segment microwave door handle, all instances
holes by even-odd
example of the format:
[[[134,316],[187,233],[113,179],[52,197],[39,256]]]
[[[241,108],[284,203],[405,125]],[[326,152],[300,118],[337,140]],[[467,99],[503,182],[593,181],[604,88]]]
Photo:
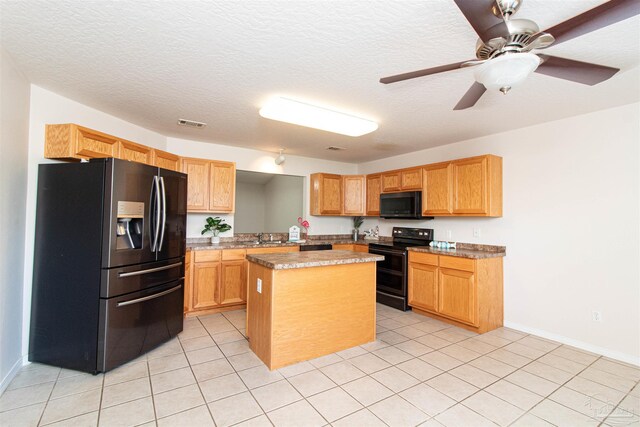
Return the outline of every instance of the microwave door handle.
[[[166,207],[166,190],[163,177],[160,177],[159,179],[161,191],[161,210],[162,222],[160,227],[161,229],[160,239],[157,250],[160,252],[162,249],[166,228],[166,214],[167,216]]]

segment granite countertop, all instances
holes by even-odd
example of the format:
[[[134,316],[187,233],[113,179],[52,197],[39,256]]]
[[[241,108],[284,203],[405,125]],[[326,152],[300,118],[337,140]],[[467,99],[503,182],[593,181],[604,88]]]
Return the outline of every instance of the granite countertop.
[[[424,246],[411,247],[407,249],[412,252],[429,253],[439,255],[444,255],[474,259],[482,259],[500,257],[506,257],[506,248],[502,246],[478,245],[474,245],[477,247],[469,247],[465,246],[454,249],[441,249]]]
[[[222,242],[218,244],[211,244],[210,242],[194,243],[186,243],[186,250],[213,250],[236,249],[244,249],[266,247],[264,248],[275,247],[282,247],[299,246],[323,244],[351,244],[368,245],[372,240],[362,240],[354,241],[351,239],[337,239],[315,240],[311,239],[301,243],[299,242],[293,242],[283,241],[280,243],[264,242],[260,244],[257,244],[251,241],[240,241]]]
[[[366,253],[338,250],[333,251],[315,251],[297,252],[247,255],[247,260],[275,270],[293,269],[326,266],[373,262],[384,260],[384,256]]]

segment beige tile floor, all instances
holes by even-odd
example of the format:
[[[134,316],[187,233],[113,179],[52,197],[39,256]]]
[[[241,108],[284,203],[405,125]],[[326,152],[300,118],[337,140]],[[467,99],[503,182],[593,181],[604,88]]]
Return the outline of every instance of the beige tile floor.
[[[244,337],[245,311],[238,311],[187,319],[184,331],[179,337],[151,352],[107,374],[95,376],[37,364],[24,367],[0,398],[0,426],[13,426],[218,426],[418,426],[612,426],[640,425],[640,368],[505,328],[479,335],[409,312],[405,313],[378,305],[378,341],[270,372],[250,350]]]

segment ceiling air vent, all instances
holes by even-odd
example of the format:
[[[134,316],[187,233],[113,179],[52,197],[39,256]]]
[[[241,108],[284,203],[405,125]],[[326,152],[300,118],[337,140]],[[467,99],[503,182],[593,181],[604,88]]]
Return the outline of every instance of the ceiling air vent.
[[[330,146],[325,149],[332,151],[339,151],[346,150],[346,148],[334,146]]]
[[[207,124],[206,123],[183,119],[178,119],[178,125],[195,128],[203,128],[207,126]]]

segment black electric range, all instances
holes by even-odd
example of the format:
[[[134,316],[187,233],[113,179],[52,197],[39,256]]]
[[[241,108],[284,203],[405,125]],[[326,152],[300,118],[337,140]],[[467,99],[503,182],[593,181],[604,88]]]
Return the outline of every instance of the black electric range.
[[[376,283],[376,298],[377,302],[405,311],[409,310],[408,301],[408,247],[417,246],[428,246],[433,239],[434,229],[394,227],[392,233],[394,241],[374,243],[369,243],[369,253],[385,256],[385,261],[377,262]]]

